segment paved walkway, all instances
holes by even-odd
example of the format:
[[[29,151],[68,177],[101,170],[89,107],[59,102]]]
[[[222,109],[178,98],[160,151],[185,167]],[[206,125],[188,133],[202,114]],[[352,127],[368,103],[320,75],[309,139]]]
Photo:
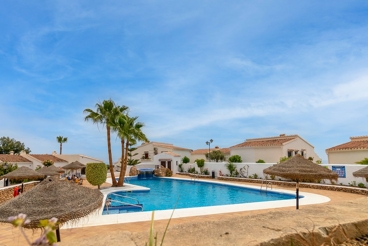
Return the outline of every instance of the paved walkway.
[[[368,220],[368,198],[360,195],[322,190],[306,189],[301,189],[302,191],[324,195],[329,197],[331,201],[324,204],[301,206],[300,210],[291,207],[283,208],[252,211],[173,219],[169,227],[165,240],[165,245],[258,245],[262,242],[283,236],[288,233],[313,230],[313,223],[316,228],[330,226],[364,220]],[[111,246],[118,245],[144,245],[148,241],[150,222],[132,223],[90,227],[61,230],[62,242],[58,243],[59,246],[70,245],[107,245]],[[18,229],[4,223],[0,228],[0,246],[26,245]],[[168,221],[155,221],[154,225],[160,239]],[[33,239],[39,237],[39,230],[32,234],[32,230],[27,230],[27,234]],[[284,187],[275,187],[280,189],[294,190],[294,188]],[[83,186],[90,186],[86,181]],[[109,183],[102,186],[109,187]]]

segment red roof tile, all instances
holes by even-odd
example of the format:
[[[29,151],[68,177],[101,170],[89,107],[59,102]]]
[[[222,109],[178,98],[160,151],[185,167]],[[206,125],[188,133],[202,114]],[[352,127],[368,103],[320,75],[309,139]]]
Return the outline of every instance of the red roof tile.
[[[16,154],[12,155],[8,154],[0,154],[0,161],[3,162],[27,162],[31,163],[33,162],[29,160],[22,156]]]
[[[191,155],[200,155],[207,154],[209,150],[208,151],[208,147],[207,149],[201,149],[193,150],[191,153]],[[225,154],[230,154],[230,148],[211,148],[210,151],[219,150],[224,154],[227,155]]]
[[[291,135],[289,136],[284,136],[268,138],[248,139],[244,142],[233,146],[230,148],[243,147],[258,147],[277,146],[281,146],[285,143],[294,139],[298,136],[296,135]]]
[[[50,160],[54,162],[54,163],[57,162],[67,162],[67,161],[57,157],[53,155],[47,154],[31,154],[29,155],[43,162],[47,160]]]
[[[326,151],[344,150],[352,150],[367,149],[368,151],[368,140],[355,140],[342,144],[326,149]]]

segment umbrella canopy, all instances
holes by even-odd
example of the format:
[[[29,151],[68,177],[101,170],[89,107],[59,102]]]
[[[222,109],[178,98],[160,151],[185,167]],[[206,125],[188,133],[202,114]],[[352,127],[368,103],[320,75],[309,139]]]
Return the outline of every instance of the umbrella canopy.
[[[47,176],[49,176],[60,175],[58,171],[55,171],[49,167],[44,166],[44,167],[36,171]]]
[[[27,167],[23,166],[15,170],[0,177],[0,179],[5,178],[12,180],[13,179],[40,179],[45,177],[45,175],[35,171]]]
[[[48,177],[43,181],[32,189],[0,205],[0,222],[5,222],[9,223],[8,218],[10,216],[15,216],[23,212],[31,222],[24,226],[28,228],[39,228],[39,220],[48,219],[55,217],[57,218],[59,223],[62,224],[68,221],[78,219],[85,216],[94,211],[102,207],[103,195],[99,190],[87,188],[67,181],[61,181],[57,178],[53,177]]]
[[[306,159],[300,155],[296,155],[288,160],[284,162],[274,165],[263,170],[263,173],[296,180],[296,209],[299,209],[299,180],[316,180],[323,179],[338,180],[338,174],[324,167],[314,163],[311,161]]]
[[[265,174],[273,175],[285,178],[296,180],[316,180],[323,179],[338,180],[338,174],[320,165],[316,164],[300,155],[296,155],[288,160],[284,162],[274,165],[263,170]]]
[[[353,172],[353,176],[356,177],[360,177],[367,178],[368,176],[368,165],[367,167],[360,169],[357,171]]]
[[[74,162],[73,162],[63,167],[63,169],[69,169],[73,170],[80,169],[84,167],[85,167],[85,165],[77,161],[76,161]]]
[[[48,169],[59,173],[64,173],[65,172],[61,167],[57,167],[54,165],[52,165],[48,167]]]

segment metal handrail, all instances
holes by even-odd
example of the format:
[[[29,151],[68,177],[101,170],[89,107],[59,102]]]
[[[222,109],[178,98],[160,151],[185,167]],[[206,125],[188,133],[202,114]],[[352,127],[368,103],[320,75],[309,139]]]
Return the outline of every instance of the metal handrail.
[[[267,191],[267,190],[270,184],[271,188],[271,191],[273,189],[272,184],[272,182],[266,180],[262,180],[262,182],[260,190],[262,190],[264,183],[266,186],[266,193]]]
[[[195,181],[197,179],[198,181],[199,177],[199,174],[192,174],[191,176],[191,180]]]
[[[142,212],[143,210],[143,206],[142,206],[135,204],[128,203],[115,200],[112,200],[111,198],[110,202],[114,201],[112,202],[114,202],[123,204],[128,205],[135,207],[137,207],[141,208]],[[108,206],[108,204],[105,204],[106,208],[107,214],[109,214],[109,206],[111,206],[111,202]]]
[[[116,194],[113,195],[116,196],[117,196],[130,199],[132,200],[136,200],[139,205],[139,200],[138,199],[127,196],[120,195]]]

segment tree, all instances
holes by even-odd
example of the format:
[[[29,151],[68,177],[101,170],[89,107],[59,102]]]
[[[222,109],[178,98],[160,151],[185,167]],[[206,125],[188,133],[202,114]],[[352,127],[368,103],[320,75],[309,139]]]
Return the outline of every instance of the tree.
[[[62,144],[67,142],[68,138],[67,140],[67,137],[59,136],[56,137],[58,143],[60,143],[60,156],[62,153]]]
[[[359,164],[368,165],[368,158],[365,158],[362,160],[354,163]]]
[[[43,163],[43,165],[47,167],[52,165],[55,163],[51,160],[45,160]]]
[[[265,163],[265,161],[261,159],[260,159],[255,162],[257,163]]]
[[[190,159],[186,156],[185,155],[182,159],[182,163],[184,163],[185,164],[190,162]]]
[[[109,166],[110,171],[113,184],[113,186],[117,186],[117,182],[115,178],[113,166],[111,146],[111,127],[118,117],[129,108],[125,106],[116,106],[113,100],[109,99],[110,100],[105,100],[101,103],[96,103],[95,108],[96,106],[96,111],[87,108],[83,112],[88,115],[85,118],[85,122],[90,120],[95,124],[101,124],[106,127],[107,143],[108,150]]]
[[[17,169],[18,168],[17,164],[9,164],[6,162],[2,163],[0,165],[0,176],[4,175],[13,171]],[[4,166],[8,166],[7,167],[5,170]]]
[[[119,180],[116,186],[123,186],[124,182],[125,173],[127,168],[129,144],[132,142],[141,141],[148,142],[147,138],[141,129],[145,125],[141,122],[135,122],[139,117],[130,117],[126,114],[120,114],[119,117],[115,118],[115,122],[112,124],[113,130],[117,132],[119,137],[121,140],[121,168],[119,176]]]
[[[208,158],[210,160],[215,160],[216,162],[220,161],[224,161],[225,159],[225,157],[223,153],[219,150],[215,150],[213,151],[205,154],[206,158]]]
[[[106,181],[107,177],[107,167],[105,163],[87,163],[86,168],[86,178],[89,183],[93,185],[97,185],[98,187],[98,189],[100,189],[100,185],[104,183]]]
[[[132,141],[134,142],[129,143],[128,154],[128,161],[127,165],[133,166],[138,164],[140,163],[139,159],[133,159],[134,156],[138,155],[138,153],[133,154],[133,150],[134,151],[138,148],[134,147],[133,147],[136,143],[136,141]]]
[[[201,175],[202,174],[204,165],[205,165],[205,160],[203,159],[199,159],[195,160],[195,161],[197,165],[200,170]]]
[[[28,155],[31,151],[30,149],[25,147],[24,143],[21,143],[21,142],[14,139],[10,139],[9,137],[1,137],[0,140],[0,154],[10,154],[11,151],[14,151],[14,154],[19,154],[23,149]]]
[[[242,163],[242,159],[240,155],[232,155],[234,156],[229,157],[228,161],[234,163]]]

